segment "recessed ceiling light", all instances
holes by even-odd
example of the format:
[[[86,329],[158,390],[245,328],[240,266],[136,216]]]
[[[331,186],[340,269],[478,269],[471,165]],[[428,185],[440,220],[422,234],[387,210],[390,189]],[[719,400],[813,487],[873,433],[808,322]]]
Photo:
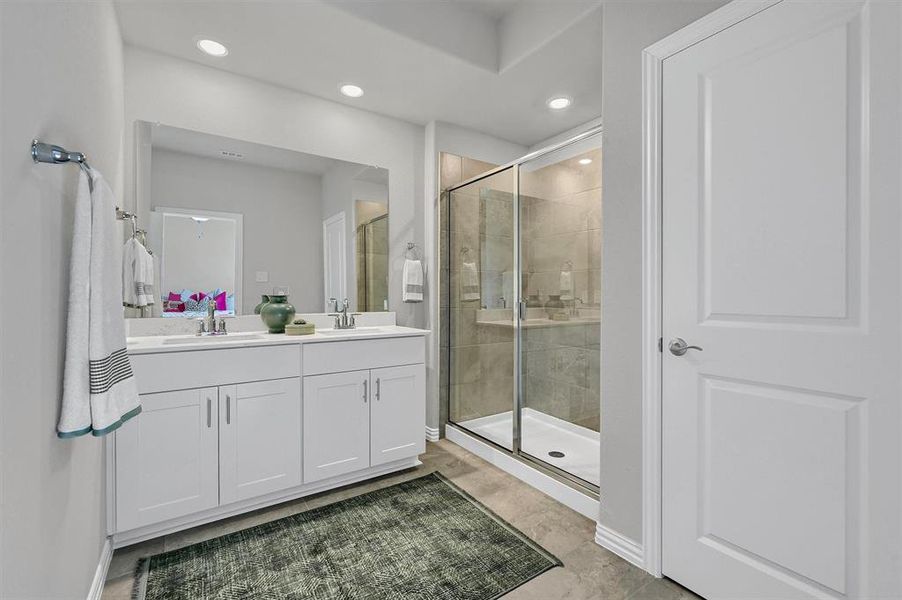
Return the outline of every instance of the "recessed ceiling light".
[[[343,84],[340,88],[340,92],[344,95],[348,97],[354,98],[358,98],[364,95],[364,92],[362,88],[356,85],[352,84]]]
[[[568,108],[572,103],[571,97],[563,96],[557,96],[550,98],[547,102],[547,106],[553,110],[562,110]]]
[[[592,159],[588,158],[583,158],[578,161],[578,163],[581,165],[587,165],[592,163]]]
[[[216,41],[208,39],[202,39],[197,41],[196,46],[202,51],[211,56],[218,57],[223,57],[229,54],[228,49],[222,44]]]

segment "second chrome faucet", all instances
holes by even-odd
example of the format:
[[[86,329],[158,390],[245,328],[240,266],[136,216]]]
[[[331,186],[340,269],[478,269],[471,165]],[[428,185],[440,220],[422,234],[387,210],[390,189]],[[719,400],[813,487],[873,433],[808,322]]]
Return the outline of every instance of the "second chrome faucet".
[[[348,313],[349,305],[350,304],[348,298],[345,298],[340,306],[338,300],[334,297],[329,299],[329,302],[333,303],[333,307],[334,312],[328,314],[335,318],[334,329],[352,329],[356,328],[356,324],[355,317],[362,313]]]

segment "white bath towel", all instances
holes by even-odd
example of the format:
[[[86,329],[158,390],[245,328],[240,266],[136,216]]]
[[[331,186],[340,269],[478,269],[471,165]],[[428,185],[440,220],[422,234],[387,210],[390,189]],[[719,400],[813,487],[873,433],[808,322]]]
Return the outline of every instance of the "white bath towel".
[[[472,301],[480,299],[480,290],[479,273],[478,268],[475,262],[463,262],[461,266],[460,281],[460,299],[464,301]]]
[[[403,289],[402,294],[402,300],[405,302],[423,302],[424,275],[422,262],[418,260],[406,259],[403,267],[402,278]]]
[[[574,300],[573,291],[573,281],[572,272],[569,270],[562,270],[560,274],[560,296],[561,300]]]
[[[122,273],[123,305],[135,308],[147,307],[154,304],[154,294],[153,290],[154,276],[154,258],[141,243],[133,237],[126,242],[123,250]]]
[[[100,436],[116,429],[129,418],[140,413],[141,407],[126,348],[125,327],[122,303],[120,248],[115,232],[115,204],[112,191],[98,172],[93,171],[91,177],[93,188],[89,187],[88,175],[81,171],[76,201],[70,274],[66,351],[62,405],[57,435],[64,438],[90,434]]]

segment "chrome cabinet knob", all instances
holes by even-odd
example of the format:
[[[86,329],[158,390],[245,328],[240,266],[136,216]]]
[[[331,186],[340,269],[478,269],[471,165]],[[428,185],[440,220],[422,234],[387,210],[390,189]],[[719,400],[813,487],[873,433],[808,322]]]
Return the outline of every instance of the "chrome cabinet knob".
[[[676,356],[683,356],[690,350],[704,351],[701,347],[688,344],[686,341],[678,337],[671,340],[669,344],[669,349],[672,354]]]

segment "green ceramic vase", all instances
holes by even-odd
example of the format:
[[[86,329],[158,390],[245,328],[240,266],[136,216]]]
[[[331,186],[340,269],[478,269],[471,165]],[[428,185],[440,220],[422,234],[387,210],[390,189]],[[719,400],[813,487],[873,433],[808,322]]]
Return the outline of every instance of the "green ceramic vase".
[[[261,314],[262,309],[270,300],[270,295],[262,295],[262,300],[259,304],[255,306],[254,310],[254,314]]]
[[[263,321],[268,328],[269,333],[284,333],[286,324],[291,323],[296,313],[295,307],[287,302],[287,295],[272,295],[269,302],[263,306],[260,313]]]

